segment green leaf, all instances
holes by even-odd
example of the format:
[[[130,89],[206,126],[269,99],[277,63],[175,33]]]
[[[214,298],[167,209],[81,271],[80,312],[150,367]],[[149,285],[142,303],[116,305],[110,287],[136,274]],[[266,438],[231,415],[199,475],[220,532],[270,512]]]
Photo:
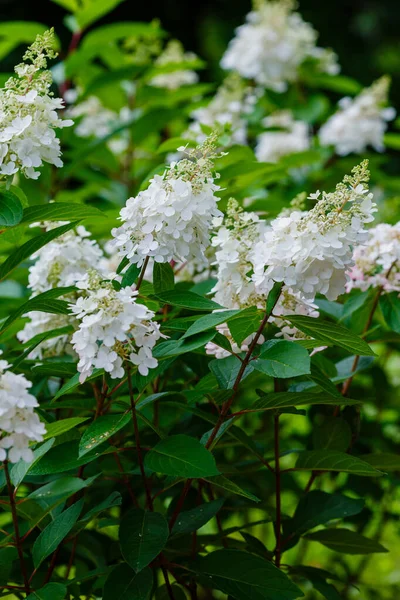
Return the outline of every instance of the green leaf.
[[[229,330],[234,340],[239,347],[243,344],[244,340],[257,331],[260,326],[262,315],[262,313],[254,307],[250,307],[241,311],[235,316],[229,320]]]
[[[207,587],[216,588],[237,600],[285,600],[294,600],[304,595],[302,591],[279,569],[270,562],[252,554],[241,551],[224,549],[215,551],[200,559],[193,567],[194,571],[203,576],[204,582]]]
[[[76,19],[81,29],[85,29],[93,23],[106,15],[125,0],[87,0],[83,3],[83,7],[78,10],[75,14]]]
[[[319,525],[324,524],[334,519],[340,519],[360,513],[365,504],[364,500],[354,499],[344,495],[338,494],[331,494],[318,490],[309,492],[301,498],[294,515],[292,519],[284,522],[285,528],[285,535],[300,535]]]
[[[118,506],[122,505],[122,497],[120,493],[116,491],[114,491],[104,500],[86,513],[80,520],[79,523],[85,523],[89,521],[103,511]]]
[[[203,311],[211,311],[222,308],[220,305],[210,300],[192,292],[184,291],[185,292],[176,290],[167,291],[157,295],[157,298],[163,303],[187,309]]]
[[[186,594],[182,587],[178,585],[174,583],[170,585],[170,590],[168,589],[166,584],[157,589],[156,592],[155,600],[171,600],[171,596],[174,600],[187,600]],[[172,596],[171,595],[172,591]]]
[[[30,470],[34,468],[36,464],[52,447],[55,441],[54,439],[48,440],[33,451],[34,457],[33,461],[30,463],[21,460],[13,466],[10,473],[10,477],[14,487],[18,487],[23,480],[25,476]]]
[[[21,44],[31,44],[35,39],[38,34],[43,34],[49,27],[38,22],[20,20],[22,21],[7,21],[0,24],[0,61],[9,54]]]
[[[83,499],[68,508],[55,518],[40,534],[35,541],[32,550],[32,555],[35,568],[38,568],[43,561],[53,552],[54,552],[63,539],[67,536],[78,519],[83,506]]]
[[[105,214],[93,206],[88,206],[84,204],[61,202],[55,202],[43,205],[37,205],[25,208],[23,212],[23,217],[21,222],[25,224],[44,221],[82,220],[86,218],[93,218],[97,217],[108,218]]]
[[[44,440],[51,438],[56,437],[78,426],[84,422],[88,420],[89,417],[72,417],[49,423],[45,424],[46,429],[46,433],[43,437]]]
[[[339,400],[342,396],[338,389],[337,389],[335,385],[323,372],[318,365],[312,362],[311,365],[311,374],[309,378],[315,383],[323,390],[329,394],[329,395],[338,397]],[[340,401],[337,402],[340,404]]]
[[[17,225],[21,221],[23,214],[23,208],[21,202],[17,196],[11,191],[1,187],[0,190],[0,227],[11,227]]]
[[[326,416],[323,421],[314,428],[313,433],[313,445],[316,450],[325,449],[336,450],[342,452],[346,452],[350,445],[352,436],[351,430],[349,424],[342,418],[330,416]]]
[[[221,389],[232,389],[240,372],[242,364],[238,357],[234,356],[230,356],[222,359],[214,359],[208,364],[211,371],[216,378]],[[240,380],[242,381],[254,370],[252,365],[248,364]]]
[[[160,294],[173,290],[175,285],[174,280],[174,273],[173,269],[169,263],[161,263],[155,262],[153,269],[153,285],[155,294]]]
[[[84,480],[78,477],[62,477],[50,482],[33,491],[28,497],[32,499],[66,498],[90,485],[94,480],[94,478]]]
[[[18,307],[2,325],[0,329],[0,333],[3,333],[16,319],[25,314],[32,311],[37,311],[54,314],[62,314],[66,315],[70,314],[70,311],[68,302],[56,299],[60,296],[66,295],[77,288],[71,286],[69,287],[55,288],[42,293],[32,298]]]
[[[283,284],[280,282],[275,282],[271,290],[268,295],[266,303],[266,312],[269,316],[273,310],[274,307],[278,300],[282,290]]]
[[[211,477],[204,477],[205,481],[206,481],[232,494],[238,495],[246,498],[257,503],[261,501],[258,497],[247,491],[242,489],[235,483],[226,477],[222,475]]]
[[[84,432],[79,444],[79,457],[83,456],[104,442],[129,423],[131,416],[130,411],[129,413],[123,414],[101,416],[92,422],[88,428]]]
[[[157,345],[153,351],[153,356],[156,358],[165,358],[189,353],[200,348],[204,348],[207,343],[212,340],[216,333],[215,331],[207,331],[191,337],[190,339],[184,339],[184,335],[180,340],[168,340]]]
[[[137,279],[141,271],[141,269],[135,264],[131,264],[125,272],[122,277],[121,283],[121,287],[129,287],[133,285],[133,284]]]
[[[342,397],[329,396],[325,393],[289,392],[263,394],[263,395],[247,410],[250,412],[254,412],[267,410],[280,409],[291,407],[297,407],[309,405],[315,405],[319,404],[324,405],[342,405],[347,406],[359,404],[362,402],[358,400],[354,400]]]
[[[186,332],[182,337],[183,339],[207,330],[212,329],[221,324],[227,322],[234,317],[244,312],[245,311],[239,310],[224,310],[200,317],[188,328]]]
[[[294,342],[282,340],[271,340],[263,345],[260,357],[250,363],[253,368],[271,377],[280,378],[287,378],[294,377],[310,373],[310,358],[307,350]]]
[[[12,547],[7,547],[3,548],[0,548],[0,584],[6,584],[9,580],[10,576],[13,566],[14,561],[18,559],[18,553],[16,548]]]
[[[296,327],[306,334],[319,340],[328,345],[335,345],[357,355],[366,356],[374,356],[374,353],[368,344],[364,340],[341,325],[335,324],[310,317],[295,315],[297,316],[288,316],[284,318],[289,321]]]
[[[360,554],[383,553],[388,552],[379,542],[365,537],[360,534],[348,529],[342,528],[337,528],[335,529],[328,529],[315,532],[305,536],[308,540],[318,542],[331,549],[341,553],[355,555]]]
[[[135,572],[139,572],[143,569],[158,556],[163,549],[169,537],[169,531],[168,524],[164,516],[159,513],[146,511],[139,509],[133,509],[126,514],[122,519],[119,531],[119,538],[122,555],[126,561]]]
[[[36,590],[27,596],[26,600],[64,600],[67,595],[67,589],[65,585],[58,583],[48,583],[41,588]]]
[[[384,134],[383,139],[383,140],[386,147],[391,148],[395,150],[400,150],[400,134],[391,132]]]
[[[135,573],[127,564],[120,564],[112,570],[105,583],[102,600],[149,600],[150,595],[153,583],[153,576],[150,568],[146,568],[139,573]]]
[[[199,529],[214,517],[219,511],[224,503],[224,498],[219,498],[219,499],[200,505],[194,508],[180,513],[177,521],[175,524],[171,533],[173,535],[179,535],[193,532]]]
[[[331,450],[316,450],[314,451],[305,451],[300,454],[296,463],[296,470],[331,471],[344,472],[361,476],[382,476],[383,473],[375,469],[368,463],[358,458],[348,454]]]
[[[76,373],[70,380],[63,385],[55,395],[52,402],[54,402],[63,395],[68,394],[78,388],[80,384],[79,379],[80,373]],[[95,379],[103,374],[103,369],[94,369],[92,374],[86,380],[86,382],[90,382],[91,380]]]
[[[195,438],[182,434],[174,435],[162,440],[146,454],[145,461],[145,466],[155,472],[173,476],[177,476],[187,478],[202,478],[219,474],[213,455]]]
[[[384,452],[377,454],[372,454],[362,455],[360,458],[375,468],[381,470],[385,472],[400,471],[400,454],[393,454]]]
[[[0,281],[4,279],[22,262],[48,243],[72,229],[79,223],[79,221],[75,221],[68,224],[57,227],[39,235],[28,241],[13,252],[0,266]]]
[[[391,293],[382,295],[380,298],[379,303],[382,313],[386,323],[391,329],[397,333],[400,333],[400,300],[396,291]]]
[[[74,440],[56,446],[45,456],[40,459],[30,470],[31,474],[38,475],[47,475],[61,473],[78,468],[95,460],[105,451],[112,452],[112,446],[106,446],[86,454],[82,457],[78,457],[78,443]]]

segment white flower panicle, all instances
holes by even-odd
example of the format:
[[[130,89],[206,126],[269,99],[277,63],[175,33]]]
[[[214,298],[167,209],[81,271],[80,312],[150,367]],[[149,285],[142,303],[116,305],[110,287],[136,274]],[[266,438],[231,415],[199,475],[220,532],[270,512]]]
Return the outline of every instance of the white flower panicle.
[[[196,72],[191,69],[185,68],[184,64],[196,61],[199,58],[193,52],[185,52],[181,43],[177,40],[171,40],[167,45],[163,53],[155,61],[155,67],[171,67],[172,71],[158,74],[150,80],[150,85],[155,87],[166,88],[172,90],[180,88],[182,86],[198,83],[198,76]]]
[[[257,159],[262,162],[277,162],[281,158],[286,155],[307,150],[310,146],[310,136],[308,124],[302,121],[294,120],[292,113],[289,111],[281,111],[263,119],[263,125],[267,128],[273,128],[273,130],[264,132],[258,136],[255,151]]]
[[[287,89],[287,84],[297,79],[299,67],[308,59],[315,59],[318,68],[332,74],[337,73],[339,69],[333,53],[316,47],[317,33],[309,23],[304,22],[299,13],[294,12],[295,4],[292,0],[257,0],[254,4],[254,10],[247,15],[247,22],[236,29],[236,36],[230,43],[221,61],[222,68],[236,71],[245,78],[253,79],[256,83],[281,93]]]
[[[74,334],[72,338],[73,347],[79,357],[78,370],[80,374],[80,383],[84,382],[91,374],[94,368],[104,369],[113,378],[121,378],[124,374],[123,362],[127,361],[137,366],[140,374],[147,376],[149,369],[156,367],[158,363],[152,354],[152,349],[161,335],[158,324],[153,321],[154,313],[144,305],[137,302],[137,292],[128,287],[116,291],[111,283],[103,280],[99,274],[92,271],[85,280],[80,282],[79,286],[85,293],[71,306],[71,310],[79,321],[79,328]]]
[[[368,238],[365,244],[354,249],[353,259],[354,265],[347,273],[349,279],[345,288],[349,292],[354,288],[365,291],[371,288],[381,288],[384,293],[396,292],[400,294],[400,222],[394,225],[384,224],[380,224],[368,231]]]
[[[385,76],[378,80],[370,87],[365,89],[354,99],[345,96],[339,103],[339,109],[321,128],[319,134],[320,143],[324,146],[334,146],[337,154],[343,156],[353,153],[361,154],[370,146],[380,152],[384,150],[383,136],[387,128],[387,122],[395,117],[395,110],[387,106],[390,81],[389,77]]]
[[[300,292],[306,299],[313,301],[317,293],[324,295],[330,300],[336,299],[338,295],[344,292],[346,280],[345,272],[353,263],[353,249],[366,240],[368,234],[363,225],[371,222],[376,209],[365,183],[369,180],[368,161],[364,162],[354,168],[352,176],[346,176],[343,183],[338,184],[334,193],[311,194],[310,198],[317,201],[315,207],[308,212],[294,211],[289,216],[279,216],[272,221],[262,240],[256,244],[250,258],[254,269],[253,280],[259,293],[266,293],[271,289],[273,282],[282,282],[295,293]]]
[[[32,297],[54,288],[74,286],[92,269],[105,269],[104,273],[106,274],[106,267],[103,252],[95,240],[90,239],[90,233],[82,226],[78,226],[75,230],[71,230],[49,243],[31,256],[35,261],[29,270],[28,286],[32,291]],[[69,315],[43,313],[38,311],[33,311],[25,315],[30,319],[25,326],[17,335],[18,339],[24,344],[37,335],[74,324]],[[32,351],[29,358],[40,358],[57,354],[62,350],[71,353],[70,336],[66,334],[45,340]],[[49,230],[64,223],[43,223],[44,229]],[[69,300],[78,296],[75,291],[68,295]]]
[[[20,171],[28,178],[37,179],[40,174],[36,169],[44,163],[49,163],[58,167],[62,167],[60,144],[54,129],[73,125],[73,120],[62,120],[58,116],[56,111],[64,107],[62,98],[53,98],[50,89],[52,81],[50,71],[46,70],[47,60],[55,57],[54,44],[54,32],[50,30],[42,35],[38,35],[33,45],[28,49],[23,58],[24,62],[15,67],[16,77],[10,78],[6,83],[4,88],[0,90],[0,175],[11,176]]]
[[[191,116],[194,120],[189,127],[188,131],[183,136],[189,139],[195,139],[198,143],[202,143],[207,137],[203,130],[203,125],[207,128],[215,128],[219,126],[228,127],[231,143],[243,145],[247,144],[247,124],[244,116],[252,111],[259,95],[258,90],[251,89],[244,80],[236,73],[230,73],[225,79],[208,105],[194,110]]]
[[[35,397],[28,391],[32,384],[21,374],[15,374],[9,371],[10,365],[4,360],[0,360],[0,461],[8,460],[14,464],[22,459],[26,462],[33,462],[33,453],[29,446],[30,442],[39,442],[43,440],[43,436],[46,432],[44,424],[40,422],[38,415],[34,412],[34,408],[39,406]]]
[[[214,220],[214,226],[220,226],[217,233],[212,239],[212,246],[216,248],[215,261],[217,282],[212,291],[215,301],[226,308],[235,309],[256,306],[262,309],[265,305],[265,295],[257,293],[254,281],[248,276],[252,269],[252,264],[249,258],[252,248],[261,240],[267,224],[254,213],[243,211],[235,199],[228,200],[227,215],[224,222],[219,218]]]
[[[220,187],[214,183],[212,171],[216,143],[215,136],[210,136],[202,146],[188,152],[188,158],[172,164],[162,177],[157,175],[151,180],[149,187],[133,198],[128,199],[126,206],[120,211],[120,218],[123,222],[122,226],[112,230],[115,247],[119,248],[120,256],[125,257],[131,262],[141,266],[147,257],[153,257],[156,262],[162,263],[171,261],[182,262],[194,259],[205,262],[204,254],[209,244],[209,234],[213,218],[221,214],[217,207],[218,198],[214,194]]]

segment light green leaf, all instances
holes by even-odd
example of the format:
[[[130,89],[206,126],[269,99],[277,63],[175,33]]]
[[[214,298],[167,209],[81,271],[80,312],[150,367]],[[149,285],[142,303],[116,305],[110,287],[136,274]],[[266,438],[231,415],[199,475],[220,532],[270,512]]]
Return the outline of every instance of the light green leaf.
[[[148,600],[152,589],[153,581],[153,576],[150,568],[143,569],[140,573],[136,573],[126,564],[120,564],[112,570],[105,583],[102,600]]]
[[[334,529],[327,529],[311,533],[305,536],[309,541],[316,541],[331,549],[341,553],[354,555],[361,554],[382,553],[389,552],[380,543],[374,540],[367,538],[360,534],[348,529],[342,528],[338,528]]]
[[[183,339],[207,330],[212,329],[221,324],[227,322],[234,317],[244,312],[245,311],[239,310],[224,310],[200,317],[188,328],[186,332],[182,337]]]
[[[55,395],[52,402],[54,402],[63,395],[68,394],[75,390],[80,385],[79,378],[80,374],[76,373],[70,380],[63,385]],[[86,380],[86,382],[90,382],[91,380],[95,379],[100,376],[104,373],[103,369],[94,369],[92,374]]]
[[[84,422],[87,421],[89,417],[72,417],[49,423],[45,424],[46,429],[46,433],[43,437],[44,440],[51,438],[56,437],[78,426]]]
[[[333,345],[338,346],[354,354],[364,356],[373,356],[374,353],[368,344],[364,340],[341,325],[335,324],[310,317],[296,315],[284,317],[299,329],[308,335],[315,338],[328,345]]]
[[[108,439],[129,423],[131,416],[130,412],[125,414],[109,415],[101,416],[92,422],[83,434],[79,444],[79,457],[83,456]]]
[[[289,378],[310,373],[310,358],[307,350],[294,342],[282,340],[272,340],[263,345],[260,357],[250,363],[253,368],[271,377],[280,378]]]
[[[43,221],[82,220],[86,218],[94,218],[98,217],[107,218],[105,214],[93,206],[89,206],[84,204],[61,202],[54,202],[43,205],[35,205],[24,209],[23,214],[22,223],[26,224]]]
[[[162,440],[146,454],[145,461],[145,466],[155,472],[173,476],[178,476],[186,478],[202,478],[219,474],[213,455],[195,438],[182,434],[174,435]]]
[[[302,591],[292,582],[286,574],[271,563],[256,555],[237,550],[224,549],[215,551],[202,558],[194,565],[193,570],[203,577],[206,587],[216,588],[238,600],[286,600],[294,600],[304,595]]]
[[[50,450],[54,443],[56,439],[50,439],[45,442],[33,451],[34,457],[33,461],[30,463],[21,460],[13,466],[10,473],[10,477],[12,482],[15,487],[18,487],[23,480],[25,476],[30,470],[34,468],[37,462]]]
[[[9,54],[21,44],[31,44],[35,39],[38,34],[43,34],[48,28],[47,26],[37,22],[29,21],[7,21],[0,24],[0,61]]]
[[[296,463],[296,470],[331,471],[344,472],[361,476],[383,476],[382,472],[373,468],[370,464],[356,457],[345,453],[332,450],[316,450],[314,451],[305,451],[300,454]]]
[[[66,498],[87,487],[95,480],[95,478],[91,478],[84,480],[78,477],[62,477],[50,482],[33,491],[28,497],[32,499],[44,499],[46,500],[52,498]]]
[[[119,537],[122,555],[128,564],[137,573],[144,569],[148,564],[158,556],[163,549],[169,537],[169,531],[168,524],[164,516],[159,513],[146,511],[139,509],[133,509],[126,514],[122,519],[119,532]]]
[[[32,555],[35,568],[38,568],[43,561],[53,552],[54,552],[63,539],[67,536],[78,519],[83,506],[83,498],[65,510],[59,515],[43,530],[35,541],[32,550]]]
[[[85,29],[93,23],[106,15],[125,0],[85,0],[83,7],[76,12],[75,16],[79,25],[82,30]]]

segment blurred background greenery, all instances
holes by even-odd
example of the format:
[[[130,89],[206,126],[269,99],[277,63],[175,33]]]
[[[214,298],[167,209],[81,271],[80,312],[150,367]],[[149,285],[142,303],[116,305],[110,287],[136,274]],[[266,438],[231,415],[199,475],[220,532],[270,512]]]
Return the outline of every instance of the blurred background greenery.
[[[364,85],[368,85],[383,73],[389,73],[393,80],[391,98],[395,106],[400,106],[400,45],[399,41],[400,13],[398,0],[336,0],[322,3],[318,0],[300,0],[299,9],[305,20],[311,22],[320,34],[319,45],[333,48],[338,55],[341,65],[345,65],[345,74],[355,78]],[[159,19],[166,31],[183,42],[185,48],[195,52],[208,63],[209,72],[202,75],[206,78],[221,78],[218,65],[219,60],[236,27],[242,23],[246,14],[251,8],[250,0],[213,0],[198,2],[190,2],[186,0],[152,0],[145,2],[126,0],[97,24],[128,20],[150,21],[155,18]],[[70,37],[70,33],[63,23],[66,12],[63,8],[50,0],[0,0],[0,21],[20,20],[39,21],[55,28],[65,47]],[[12,70],[19,53],[10,55],[2,66],[3,71]]]

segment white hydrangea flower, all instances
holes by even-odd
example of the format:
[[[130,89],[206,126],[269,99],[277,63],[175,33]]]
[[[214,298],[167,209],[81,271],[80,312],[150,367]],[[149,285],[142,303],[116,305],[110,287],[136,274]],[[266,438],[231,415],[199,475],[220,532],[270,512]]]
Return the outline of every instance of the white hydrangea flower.
[[[251,251],[255,244],[261,240],[266,229],[266,222],[261,220],[255,213],[243,212],[236,201],[232,199],[228,201],[227,216],[223,224],[220,219],[214,220],[214,225],[220,225],[217,234],[211,239],[212,246],[216,248],[215,259],[217,282],[212,291],[214,295],[213,299],[222,306],[232,309],[243,308],[252,306],[265,307],[265,295],[257,293],[255,284],[249,275],[252,269],[252,264],[249,258]]]
[[[11,176],[20,171],[28,178],[37,179],[40,174],[36,169],[45,163],[49,163],[58,167],[62,167],[60,144],[54,129],[73,125],[73,120],[62,120],[58,116],[56,111],[64,108],[63,100],[59,98],[53,98],[50,89],[52,81],[50,72],[46,70],[47,64],[47,58],[54,58],[56,54],[53,49],[54,39],[53,29],[42,36],[37,36],[36,40],[24,55],[24,60],[32,63],[22,63],[14,68],[17,76],[8,80],[4,88],[0,90],[0,175]]]
[[[235,73],[231,73],[224,81],[217,91],[215,95],[207,106],[201,107],[192,112],[191,116],[194,120],[190,125],[188,130],[183,136],[189,139],[194,139],[199,143],[203,143],[207,136],[203,131],[202,126],[213,128],[220,126],[229,126],[229,130],[232,144],[246,145],[247,141],[247,124],[244,116],[252,111],[259,95],[259,91],[251,88]]]
[[[124,374],[123,362],[128,361],[137,366],[140,374],[147,376],[149,369],[157,367],[157,361],[152,354],[152,349],[161,335],[158,324],[153,321],[154,313],[145,306],[136,301],[138,293],[129,287],[116,291],[110,282],[105,282],[97,272],[91,272],[85,281],[80,281],[79,286],[84,292],[71,307],[72,312],[80,322],[79,328],[74,334],[72,338],[73,347],[79,357],[78,370],[80,374],[80,383],[84,382],[91,374],[94,368],[104,369],[113,378],[121,378]]]
[[[197,151],[191,151],[188,159],[173,163],[163,176],[154,176],[146,190],[139,192],[138,196],[129,199],[120,213],[120,218],[123,222],[122,226],[112,230],[115,247],[119,248],[121,258],[126,257],[130,262],[141,266],[147,257],[153,257],[156,262],[182,262],[194,259],[205,262],[204,254],[209,244],[209,233],[213,217],[221,214],[217,207],[218,198],[213,194],[220,188],[215,183],[211,173],[212,161],[207,155],[215,150],[215,142],[206,141]],[[200,151],[200,158],[195,158]]]
[[[280,129],[264,132],[258,136],[255,151],[257,159],[261,162],[276,162],[286,155],[307,150],[310,146],[310,135],[308,123],[294,119],[291,111],[282,111],[265,118],[262,123],[267,128],[278,128]]]
[[[299,13],[293,12],[296,4],[291,0],[255,0],[254,5],[254,10],[247,15],[246,23],[237,28],[235,37],[230,43],[221,61],[222,68],[236,71],[245,78],[253,79],[256,83],[281,93],[287,89],[287,84],[297,79],[299,67],[310,57],[319,62],[319,69],[330,73],[338,71],[338,67],[332,57],[323,52],[318,53],[315,46],[317,37],[317,33],[309,23],[304,22]]]
[[[169,72],[159,74],[152,78],[149,83],[155,87],[166,88],[172,90],[180,88],[182,86],[198,83],[198,76],[196,72],[190,69],[184,68],[175,68],[181,64],[188,63],[198,60],[196,54],[189,52],[185,52],[181,43],[176,40],[171,40],[167,45],[163,53],[155,61],[155,67],[161,67],[170,66],[174,69]]]
[[[381,287],[383,292],[387,293],[394,292],[400,293],[400,222],[394,225],[384,224],[380,224],[368,231],[368,238],[365,244],[354,249],[353,257],[354,265],[347,273],[349,279],[346,286],[346,291],[349,292],[354,288],[365,291],[372,287],[374,288]]]
[[[32,384],[21,374],[15,374],[8,370],[11,366],[4,360],[0,360],[0,460],[3,461],[7,459],[13,463],[23,460],[28,463],[33,461],[33,453],[29,446],[30,442],[39,442],[43,440],[43,436],[46,432],[44,424],[40,422],[38,415],[34,412],[34,408],[39,406],[35,397],[28,392]]]
[[[353,170],[354,176],[346,176],[343,183],[337,185],[335,192],[331,193],[314,194],[310,197],[318,201],[313,209],[307,212],[293,211],[289,216],[279,216],[271,222],[271,226],[265,233],[262,240],[256,244],[250,257],[254,269],[253,280],[259,293],[267,293],[273,282],[282,282],[295,292],[299,292],[307,299],[313,301],[317,293],[324,295],[330,300],[336,299],[338,295],[344,292],[346,280],[345,272],[353,263],[352,255],[354,247],[365,242],[368,234],[363,225],[370,222],[376,209],[372,197],[364,183],[368,181],[367,160]]]
[[[100,269],[105,276],[108,274],[104,260],[103,252],[95,240],[90,239],[90,233],[82,226],[78,226],[75,230],[71,230],[51,242],[31,256],[35,261],[29,269],[28,286],[32,291],[32,297],[54,288],[74,286],[92,269]],[[27,343],[33,336],[70,325],[74,325],[74,320],[68,315],[52,314],[33,311],[25,315],[30,319],[25,325],[24,329],[17,333],[17,337],[23,343]],[[31,352],[30,358],[40,358],[59,354],[62,351],[73,354],[70,344],[70,335],[62,335],[44,341]],[[44,224],[44,228],[47,230],[63,224],[62,222]],[[68,295],[69,300],[76,296],[76,292]]]
[[[393,119],[396,113],[394,109],[386,106],[388,98],[389,78],[385,76],[376,81],[371,87],[365,89],[354,99],[345,96],[339,103],[339,109],[321,128],[319,134],[320,143],[324,146],[334,146],[337,154],[343,156],[353,153],[361,154],[370,146],[380,152],[384,150],[383,136],[387,128],[387,122]]]
[[[317,318],[319,314],[317,305],[303,296],[299,291],[295,292],[290,288],[284,286],[277,303],[274,308],[273,313],[269,320],[270,323],[274,323],[280,330],[276,337],[283,337],[288,340],[302,339],[307,338],[307,336],[283,318],[292,315],[299,315]]]

